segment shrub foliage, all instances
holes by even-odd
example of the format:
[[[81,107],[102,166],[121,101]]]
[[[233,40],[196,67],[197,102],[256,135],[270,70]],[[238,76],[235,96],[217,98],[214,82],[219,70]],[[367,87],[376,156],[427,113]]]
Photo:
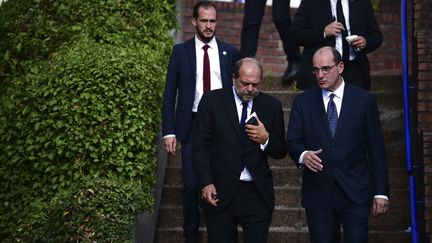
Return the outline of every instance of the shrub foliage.
[[[155,180],[156,140],[160,122],[160,106],[166,66],[172,42],[169,32],[175,25],[173,5],[170,1],[136,0],[10,0],[0,4],[0,91],[1,95],[0,112],[0,176],[2,183],[0,190],[0,239],[54,242],[87,240],[102,241],[124,241],[130,239],[133,219],[138,213],[151,208],[152,203],[151,190]]]

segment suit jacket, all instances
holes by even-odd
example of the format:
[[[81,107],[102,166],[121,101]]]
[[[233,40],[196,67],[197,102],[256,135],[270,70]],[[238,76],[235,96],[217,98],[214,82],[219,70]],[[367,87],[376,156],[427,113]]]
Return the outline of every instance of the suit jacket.
[[[316,79],[310,70],[312,66],[312,59],[313,55],[318,48],[325,46],[330,46],[335,47],[335,37],[330,37],[324,38],[324,32],[325,26],[334,21],[332,14],[330,0],[302,0],[294,18],[291,30],[291,35],[295,43],[304,47],[301,60],[299,74],[299,87],[303,89],[307,89],[315,87]],[[357,58],[366,84],[370,85],[370,66],[366,54],[376,50],[381,44],[383,40],[382,34],[376,21],[370,0],[349,0],[349,19],[351,35],[356,35],[363,36],[367,42],[366,48],[357,53]]]
[[[293,101],[287,133],[287,140],[290,157],[297,163],[302,152],[306,150],[317,150],[322,148],[322,152],[319,156],[323,162],[323,171],[315,173],[304,166],[302,186],[302,205],[306,208],[318,208],[328,206],[331,201],[335,181],[337,181],[347,195],[354,203],[361,204],[371,203],[373,195],[389,195],[387,163],[386,153],[381,129],[379,113],[375,99],[369,92],[345,83],[345,89],[335,137],[331,137],[330,131],[320,88],[315,88],[297,95]]]
[[[193,159],[200,189],[210,184],[214,184],[220,200],[216,208],[203,202],[204,209],[223,209],[234,197],[244,163],[253,177],[256,187],[269,209],[273,210],[275,204],[272,173],[267,161],[267,156],[277,159],[283,158],[287,154],[284,136],[284,122],[282,106],[280,102],[271,96],[261,93],[254,99],[252,111],[256,112],[269,134],[269,140],[266,149],[262,152],[260,145],[249,139],[245,142],[240,132],[239,120],[232,89],[221,89],[209,92],[202,97],[197,116],[197,126],[193,133]]]
[[[183,43],[175,45],[170,58],[167,72],[165,89],[163,99],[162,122],[162,130],[163,136],[174,133],[179,141],[186,139],[190,132],[192,113],[192,109],[195,96],[196,78],[196,60],[195,41],[192,37],[191,39]],[[235,47],[225,43],[216,39],[218,45],[220,68],[223,89],[232,87],[232,82],[233,68],[239,57],[239,50]]]

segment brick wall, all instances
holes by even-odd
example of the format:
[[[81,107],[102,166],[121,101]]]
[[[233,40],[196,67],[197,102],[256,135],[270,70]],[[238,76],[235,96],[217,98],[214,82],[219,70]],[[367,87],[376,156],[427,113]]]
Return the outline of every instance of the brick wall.
[[[425,223],[424,225],[424,229],[418,229],[423,231],[425,231],[426,238],[425,242],[432,242],[432,185],[432,130],[427,132],[423,132],[423,150],[424,158],[423,156],[424,168],[424,180],[425,186],[424,195],[425,193],[424,218]]]
[[[380,0],[379,8],[376,17],[384,36],[384,41],[381,47],[376,51],[370,54],[371,68],[372,75],[401,75],[400,22],[400,5],[399,1],[389,0]],[[287,64],[281,41],[278,33],[272,21],[271,12],[271,6],[266,6],[265,14],[260,31],[260,37],[258,45],[257,57],[263,64],[266,75],[275,76],[280,76],[285,71]],[[215,2],[218,8],[219,16],[217,31],[217,37],[222,40],[234,45],[240,48],[240,35],[242,26],[243,12],[243,4],[230,2]],[[181,21],[182,41],[186,40],[190,38],[194,35],[195,31],[191,23],[192,13],[192,7],[196,0],[181,0]],[[292,18],[295,13],[295,9],[291,9]]]
[[[425,198],[425,205],[424,218],[425,224],[426,242],[432,242],[432,31],[431,27],[432,19],[432,0],[414,0],[414,33],[417,38],[418,79],[418,132],[423,135],[423,152],[424,174],[424,180],[425,186],[424,190]]]

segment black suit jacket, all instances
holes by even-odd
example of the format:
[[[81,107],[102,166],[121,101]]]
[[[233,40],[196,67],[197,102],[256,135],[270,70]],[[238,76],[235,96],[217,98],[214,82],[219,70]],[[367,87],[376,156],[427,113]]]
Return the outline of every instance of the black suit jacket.
[[[192,38],[183,43],[175,45],[172,51],[167,71],[166,82],[163,99],[162,122],[162,130],[163,136],[174,133],[179,141],[186,139],[190,132],[192,113],[192,108],[195,96],[196,82],[196,61],[195,40]],[[223,88],[232,87],[232,78],[234,65],[239,60],[239,50],[235,47],[225,43],[216,39],[218,46],[219,54],[220,70]]]
[[[252,110],[256,112],[269,134],[269,143],[264,151],[260,150],[260,145],[249,139],[245,141],[241,138],[239,121],[232,89],[221,89],[212,91],[204,95],[201,100],[197,116],[197,126],[193,133],[193,160],[195,164],[199,187],[200,189],[210,184],[214,184],[220,200],[216,208],[203,202],[203,207],[210,209],[223,209],[234,197],[244,162],[253,178],[257,189],[270,210],[274,210],[274,194],[272,173],[267,161],[267,156],[277,159],[284,157],[287,153],[284,136],[284,123],[282,105],[278,100],[261,92],[254,100]]]
[[[323,170],[317,173],[310,171],[306,166],[303,171],[302,192],[302,205],[306,208],[318,208],[328,206],[331,202],[335,180],[337,181],[349,198],[356,204],[366,204],[371,203],[373,195],[389,195],[387,163],[386,153],[381,129],[379,113],[375,99],[371,93],[345,83],[344,94],[335,137],[331,136],[323,102],[321,89],[315,88],[297,95],[293,101],[287,133],[287,138],[289,153],[293,160],[297,163],[302,152],[306,150],[317,150],[322,148],[322,152],[319,156],[323,162]]]
[[[330,46],[335,47],[335,37],[330,37],[324,38],[324,32],[325,26],[334,21],[331,10],[330,0],[302,0],[294,18],[291,30],[291,35],[294,42],[298,45],[304,46],[300,65],[298,86],[303,89],[308,89],[316,86],[316,77],[311,73],[312,61],[313,55],[318,48],[325,46]],[[363,36],[367,42],[367,47],[359,52],[357,52],[357,57],[365,82],[370,85],[370,66],[366,54],[376,50],[381,44],[383,40],[382,34],[376,21],[370,0],[349,0],[349,16],[351,35],[356,35]]]

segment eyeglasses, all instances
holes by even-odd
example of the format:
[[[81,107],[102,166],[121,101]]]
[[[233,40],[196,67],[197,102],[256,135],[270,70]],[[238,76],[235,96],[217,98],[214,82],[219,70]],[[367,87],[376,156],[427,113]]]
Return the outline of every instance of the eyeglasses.
[[[328,74],[332,68],[336,66],[337,65],[338,65],[337,63],[331,66],[325,66],[321,68],[313,67],[311,68],[311,72],[316,75],[318,75],[321,70],[324,74]]]

